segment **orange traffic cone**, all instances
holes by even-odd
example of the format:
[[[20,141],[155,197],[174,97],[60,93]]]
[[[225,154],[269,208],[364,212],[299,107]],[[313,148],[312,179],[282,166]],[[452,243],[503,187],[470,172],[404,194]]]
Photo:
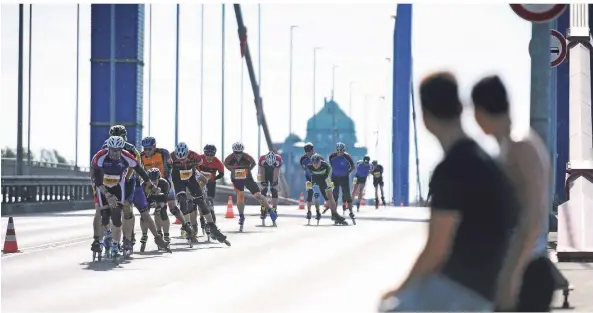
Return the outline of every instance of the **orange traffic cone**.
[[[5,240],[4,247],[2,251],[4,253],[18,253],[22,252],[18,249],[18,247],[15,230],[14,226],[13,217],[9,217]]]
[[[233,207],[233,203],[232,196],[229,196],[228,198],[227,211],[225,215],[225,218],[233,218],[235,217]]]
[[[304,202],[304,193],[302,192],[300,193],[299,206],[299,210],[303,210],[305,209]]]

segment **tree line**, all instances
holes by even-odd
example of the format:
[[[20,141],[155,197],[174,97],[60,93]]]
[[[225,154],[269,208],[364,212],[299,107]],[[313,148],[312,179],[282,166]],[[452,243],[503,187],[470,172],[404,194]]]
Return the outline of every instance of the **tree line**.
[[[73,161],[69,161],[55,149],[52,150],[42,149],[38,155],[35,153],[31,152],[31,160],[34,161],[53,163],[68,164],[73,164]],[[1,153],[0,157],[5,158],[16,158],[16,150],[9,147],[1,148]],[[28,157],[27,151],[23,147],[23,159],[26,161]]]

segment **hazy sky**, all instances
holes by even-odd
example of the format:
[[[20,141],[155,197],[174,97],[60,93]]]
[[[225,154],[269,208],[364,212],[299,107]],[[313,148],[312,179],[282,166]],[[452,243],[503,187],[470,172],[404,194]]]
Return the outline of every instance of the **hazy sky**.
[[[300,5],[264,4],[261,8],[261,72],[264,107],[273,141],[283,141],[288,134],[288,112],[290,25],[298,25],[294,32],[293,79],[293,132],[304,138],[307,119],[313,114],[313,47],[321,46],[317,61],[317,110],[323,105],[323,97],[331,94],[332,66],[336,64],[335,99],[349,113],[349,85],[354,80],[352,93],[353,113],[359,143],[368,146],[371,156],[384,164],[390,174],[391,144],[391,65],[384,60],[393,54],[393,19],[397,6],[384,4],[304,4]],[[497,73],[504,78],[510,90],[515,131],[525,131],[529,124],[530,61],[527,47],[531,32],[530,24],[516,16],[506,4],[415,4],[413,28],[414,86],[425,73],[438,69],[447,69],[457,74],[462,87],[462,99],[467,102],[472,84],[484,74]],[[34,153],[43,148],[57,149],[68,159],[75,159],[76,5],[34,5],[31,104],[31,146]],[[205,4],[204,69],[204,119],[200,115],[200,45],[201,5],[182,4],[180,26],[180,140],[188,143],[191,149],[201,151],[199,145],[211,142],[221,147],[221,4]],[[174,145],[175,51],[176,6],[172,4],[153,4],[152,134],[162,147],[172,149]],[[234,12],[231,5],[226,5],[225,135],[226,153],[234,141],[243,140],[248,152],[257,155],[257,124],[252,92],[245,67],[243,119],[241,119],[241,61]],[[1,9],[1,146],[16,147],[18,36],[18,4],[2,4]],[[78,163],[85,166],[89,161],[90,111],[90,4],[80,5],[79,140]],[[420,117],[418,125],[421,172],[424,195],[429,173],[441,156],[441,150],[436,141],[424,128]],[[245,3],[242,7],[256,72],[258,66],[257,5]],[[494,141],[479,131],[470,111],[466,110],[463,121],[467,131],[492,153],[499,151]],[[25,29],[24,146],[27,138],[27,103],[28,5],[25,5]],[[148,63],[145,67],[144,136],[148,135]],[[149,55],[149,5],[146,9],[145,63]],[[410,178],[415,181],[414,150],[411,146]],[[203,123],[204,135],[201,142],[198,123]],[[410,190],[413,198],[416,188],[413,181]],[[369,123],[365,125],[365,109]],[[375,146],[378,132],[379,146]],[[385,94],[386,101],[379,100]]]

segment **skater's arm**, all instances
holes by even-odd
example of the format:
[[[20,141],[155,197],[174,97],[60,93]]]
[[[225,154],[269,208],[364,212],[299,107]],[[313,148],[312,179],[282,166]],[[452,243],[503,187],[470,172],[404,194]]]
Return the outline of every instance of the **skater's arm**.
[[[166,177],[170,177],[172,169],[173,166],[171,157],[169,152],[165,149],[159,149],[159,150],[161,153],[163,160],[163,167],[164,171],[163,176]]]
[[[224,161],[224,165],[229,171],[233,171],[233,170],[238,167],[236,166],[231,165],[231,162],[235,155],[231,154],[227,156]]]
[[[348,162],[349,164],[349,166],[348,173],[351,173],[355,168],[355,164],[352,158],[349,154],[345,153],[344,156]]]
[[[246,158],[249,163],[248,168],[250,171],[254,169],[257,164],[257,163],[252,156],[246,153],[244,153],[244,157],[246,157]]]
[[[542,228],[542,221],[546,218],[547,212],[547,185],[550,179],[546,176],[547,170],[538,162],[534,161],[540,158],[535,147],[525,143],[517,143],[513,155],[509,160],[516,160],[519,172],[511,173],[511,178],[514,182],[518,192],[518,196],[522,200],[518,223],[499,277],[500,285],[498,289],[497,304],[501,309],[512,309],[517,299],[522,278],[526,267],[531,259],[534,246]]]
[[[215,156],[215,162],[218,173],[215,178],[215,180],[216,180],[220,179],[224,177],[224,166],[221,161],[217,158]]]

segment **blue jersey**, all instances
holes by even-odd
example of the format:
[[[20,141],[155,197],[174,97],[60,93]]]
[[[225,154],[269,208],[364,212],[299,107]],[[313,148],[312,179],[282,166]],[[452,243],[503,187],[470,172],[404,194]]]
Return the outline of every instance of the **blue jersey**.
[[[329,162],[332,168],[332,172],[333,176],[341,176],[339,177],[347,176],[354,170],[355,164],[352,158],[348,153],[344,153],[344,154],[340,156],[335,152],[329,156]]]
[[[367,177],[373,169],[373,168],[372,164],[368,163],[365,163],[361,160],[356,163],[356,177]]]

